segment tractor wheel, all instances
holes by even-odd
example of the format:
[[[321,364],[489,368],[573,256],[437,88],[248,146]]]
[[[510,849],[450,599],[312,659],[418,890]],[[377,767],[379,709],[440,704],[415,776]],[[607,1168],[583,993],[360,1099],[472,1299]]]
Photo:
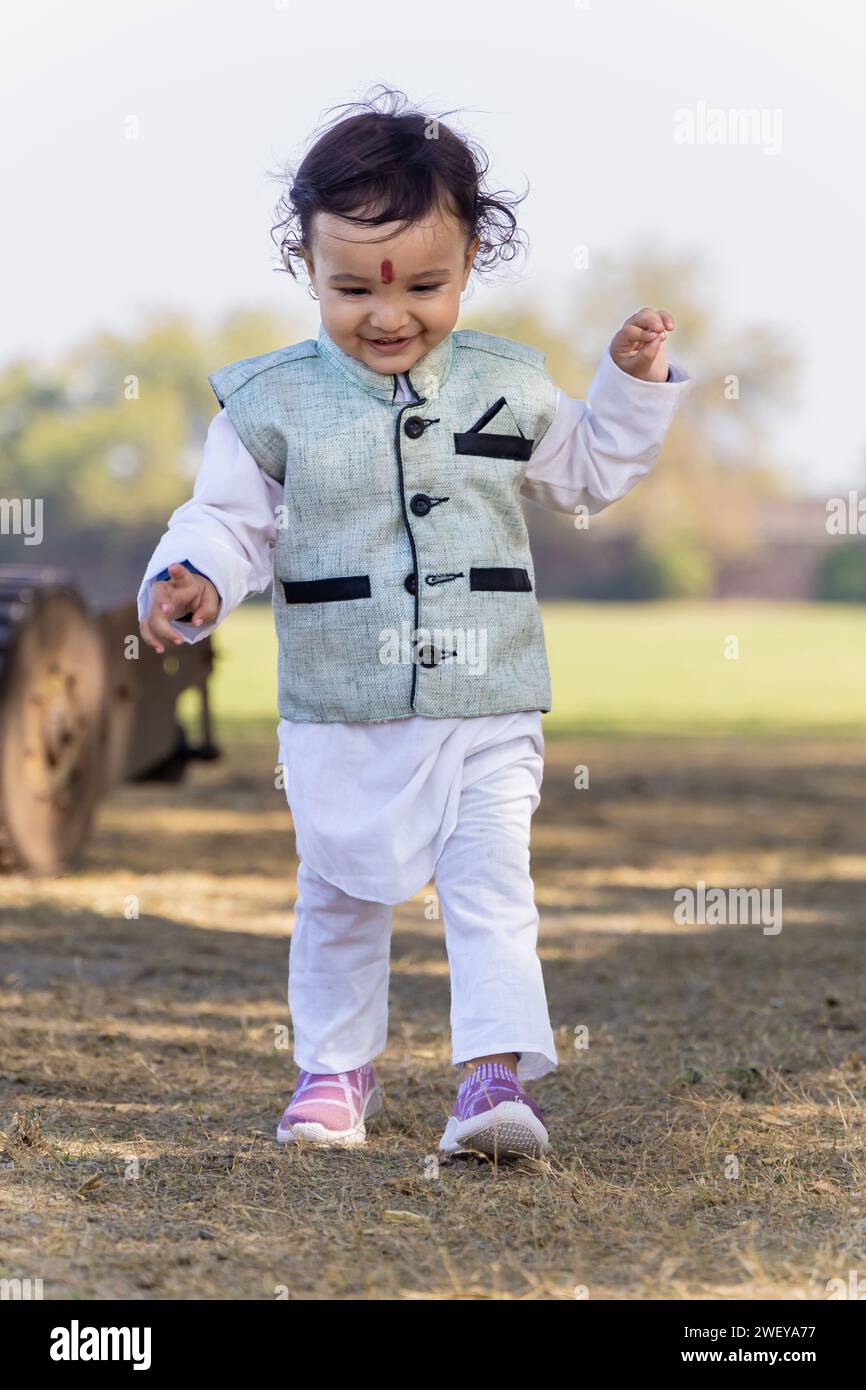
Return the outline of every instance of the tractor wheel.
[[[0,867],[51,875],[73,867],[88,831],[101,789],[106,730],[107,673],[104,645],[98,625],[74,591],[49,577],[0,572]]]

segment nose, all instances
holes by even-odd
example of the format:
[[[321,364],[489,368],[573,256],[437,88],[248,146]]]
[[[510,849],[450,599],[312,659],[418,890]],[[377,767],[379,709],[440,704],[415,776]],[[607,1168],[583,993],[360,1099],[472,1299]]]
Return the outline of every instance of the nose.
[[[377,332],[384,336],[398,336],[402,330],[408,327],[409,317],[404,306],[397,302],[391,303],[382,301],[371,310],[369,318],[370,327]]]

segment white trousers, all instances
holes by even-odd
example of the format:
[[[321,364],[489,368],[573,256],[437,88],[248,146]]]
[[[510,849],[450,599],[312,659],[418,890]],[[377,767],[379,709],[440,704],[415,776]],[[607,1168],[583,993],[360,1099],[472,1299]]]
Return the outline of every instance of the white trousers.
[[[437,859],[434,874],[450,968],[452,1061],[455,1066],[476,1057],[505,1052],[519,1052],[518,1078],[525,1081],[546,1074],[558,1065],[537,947],[538,919],[530,873],[529,831],[541,777],[538,754],[531,753],[462,788],[456,825]],[[354,897],[332,884],[300,860],[289,964],[289,1002],[294,1032],[294,1058],[299,1067],[310,1072],[333,1073],[364,1065],[385,1050],[387,1039],[391,905]]]

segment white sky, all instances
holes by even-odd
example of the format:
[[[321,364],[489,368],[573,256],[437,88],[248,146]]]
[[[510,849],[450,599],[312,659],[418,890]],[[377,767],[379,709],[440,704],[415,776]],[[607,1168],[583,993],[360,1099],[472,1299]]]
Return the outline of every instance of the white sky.
[[[360,97],[375,80],[401,87],[425,111],[459,108],[462,125],[489,150],[496,185],[533,188],[519,216],[533,244],[522,287],[476,288],[473,305],[530,291],[554,317],[585,272],[573,268],[573,247],[627,257],[642,238],[702,253],[727,325],[768,322],[802,361],[796,404],[779,422],[775,443],[798,485],[827,491],[862,484],[866,459],[860,319],[863,308],[866,100],[863,12],[842,0],[665,0],[539,0],[445,0],[417,5],[401,0],[335,0],[318,5],[266,0],[27,0],[4,17],[0,122],[4,195],[0,362],[26,351],[52,357],[98,327],[132,332],[151,308],[181,309],[210,321],[232,306],[271,307],[307,333],[316,331],[315,304],[278,272],[268,229],[279,188],[266,173],[297,157],[328,106]],[[678,145],[672,136],[676,109],[707,107],[781,110],[782,152],[767,156],[758,145]],[[124,120],[132,114],[142,123],[138,141],[124,138]],[[601,355],[603,342],[580,346]]]

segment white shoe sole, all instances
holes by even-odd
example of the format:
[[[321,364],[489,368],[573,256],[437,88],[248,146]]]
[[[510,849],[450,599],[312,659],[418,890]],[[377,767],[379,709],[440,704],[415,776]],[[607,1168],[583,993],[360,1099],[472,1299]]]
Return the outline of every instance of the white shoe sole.
[[[284,1145],[300,1141],[321,1146],[353,1147],[365,1144],[367,1136],[365,1121],[380,1111],[383,1106],[383,1094],[380,1087],[376,1085],[367,1097],[358,1124],[349,1129],[341,1131],[330,1130],[320,1122],[304,1122],[296,1123],[284,1129],[281,1121],[276,1134],[277,1143]]]
[[[488,1111],[461,1122],[455,1117],[450,1117],[439,1145],[439,1150],[448,1155],[470,1152],[479,1152],[497,1160],[526,1156],[540,1158],[549,1147],[549,1137],[544,1125],[527,1105],[512,1101],[501,1103]]]

